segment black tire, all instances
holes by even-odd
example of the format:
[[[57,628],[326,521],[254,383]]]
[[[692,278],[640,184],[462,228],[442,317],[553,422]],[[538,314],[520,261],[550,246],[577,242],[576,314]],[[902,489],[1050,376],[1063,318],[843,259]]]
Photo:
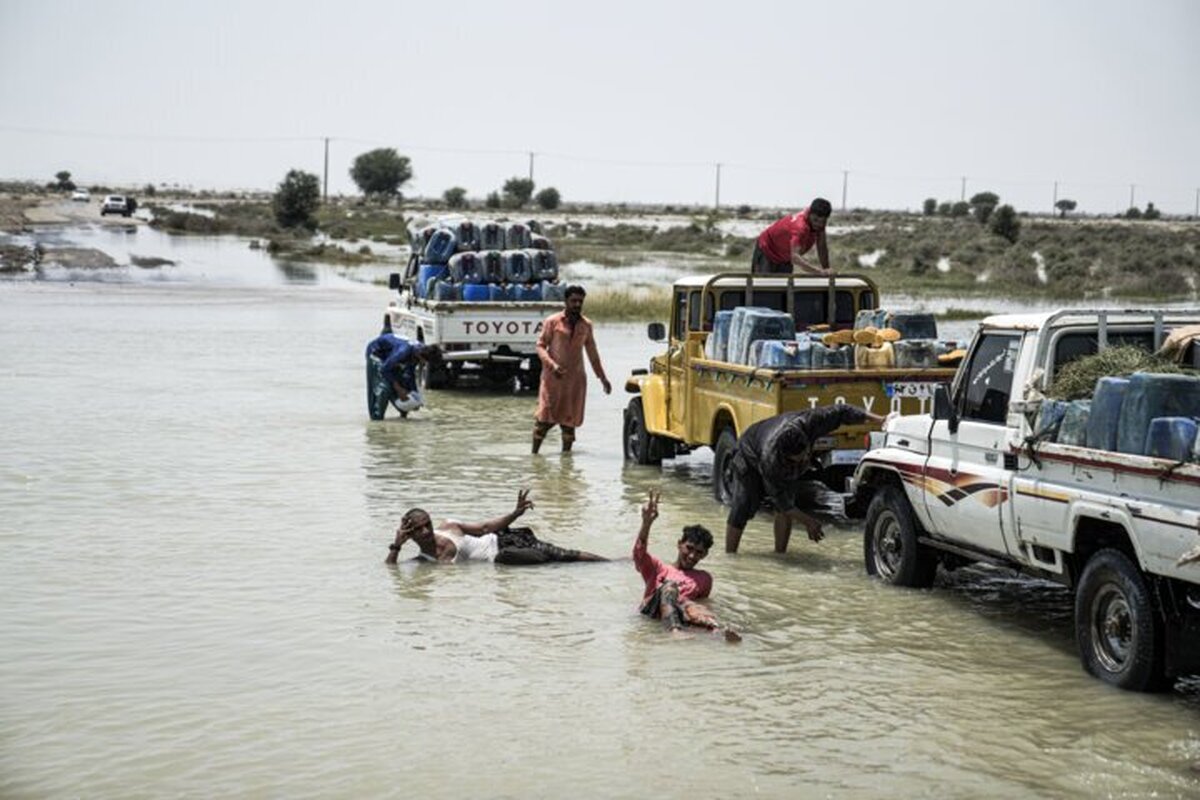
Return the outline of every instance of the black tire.
[[[1075,601],[1076,638],[1083,667],[1090,674],[1118,688],[1135,691],[1160,691],[1170,687],[1165,674],[1163,630],[1152,595],[1140,570],[1124,553],[1114,549],[1103,549],[1094,554],[1088,561],[1078,584]]]
[[[903,490],[896,486],[883,486],[872,499],[864,521],[864,560],[867,573],[891,585],[922,588],[929,587],[934,581],[938,562],[935,552],[918,541],[922,529]]]
[[[623,451],[625,459],[641,465],[653,465],[660,464],[662,459],[655,444],[656,437],[648,432],[646,428],[642,398],[638,396],[631,399],[624,413],[623,436]]]
[[[729,465],[737,444],[737,437],[732,427],[725,427],[718,436],[714,448],[714,455],[712,475],[713,495],[716,500],[724,505],[729,505],[732,499],[732,482]]]

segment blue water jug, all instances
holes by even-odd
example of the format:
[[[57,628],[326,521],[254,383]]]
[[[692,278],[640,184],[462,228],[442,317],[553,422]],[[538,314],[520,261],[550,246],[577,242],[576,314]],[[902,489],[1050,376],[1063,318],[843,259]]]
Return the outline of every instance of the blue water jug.
[[[486,284],[464,284],[462,288],[462,298],[464,301],[475,302],[488,301],[490,299],[490,286]]]
[[[1048,441],[1056,441],[1057,430],[1054,435],[1050,434],[1051,429],[1060,427],[1068,405],[1066,401],[1048,399],[1043,401],[1038,414],[1034,432]]]
[[[1200,417],[1200,378],[1173,374],[1135,373],[1129,380],[1129,385],[1121,409],[1117,435],[1117,449],[1122,453],[1146,454],[1148,428],[1152,420],[1161,417]]]
[[[430,281],[442,278],[447,275],[448,269],[445,265],[435,264],[423,264],[419,266],[416,284],[417,296],[423,298],[428,297],[428,289]]]
[[[490,293],[489,298],[492,301],[507,301],[512,299],[512,290],[510,285],[506,284],[489,284],[488,287]]]
[[[785,341],[775,340],[758,340],[752,346],[752,357],[757,365],[764,368],[783,369],[790,369],[795,367],[800,344],[793,339]]]
[[[1129,385],[1128,379],[1115,377],[1104,377],[1097,380],[1093,393],[1087,428],[1087,446],[1094,449],[1113,451],[1117,450],[1117,436],[1121,410]]]
[[[723,362],[727,360],[730,325],[733,314],[733,310],[723,310],[716,313],[714,317],[713,328],[706,342],[706,353],[710,359]]]
[[[504,279],[511,283],[524,284],[539,280],[534,274],[532,262],[527,252],[523,250],[507,250],[502,253]]]
[[[539,234],[533,234],[530,238],[530,247],[540,250],[549,250],[553,249],[550,240],[546,236]]]
[[[438,279],[433,284],[433,299],[439,301],[456,301],[461,299],[461,285],[445,280]]]
[[[413,232],[410,242],[414,252],[418,254],[423,254],[426,246],[432,236],[437,231],[437,226],[430,225]]]
[[[936,343],[931,339],[909,339],[897,341],[893,344],[896,367],[924,369],[931,368],[936,368],[939,364],[937,357]]]
[[[527,224],[521,223],[514,223],[508,227],[506,234],[506,244],[507,248],[515,250],[529,248],[531,245],[531,232]]]
[[[890,327],[900,332],[902,339],[926,339],[933,340],[937,338],[937,326],[935,317],[930,313],[922,312],[898,311],[887,315],[885,327]]]
[[[464,220],[456,226],[455,231],[459,251],[474,251],[479,250],[480,240],[480,230],[477,224],[468,220]]]
[[[539,301],[542,299],[541,284],[525,284],[517,286],[517,294],[516,299],[522,301]]]
[[[541,285],[542,289],[542,299],[545,301],[561,301],[565,300],[565,285],[555,282],[547,281],[543,281]]]
[[[1188,417],[1161,417],[1152,419],[1148,428],[1145,455],[1180,462],[1191,460],[1193,447],[1196,440],[1198,427],[1196,419]]]
[[[1056,440],[1060,444],[1084,447],[1088,446],[1088,432],[1091,402],[1087,400],[1075,400],[1066,404]]]
[[[457,241],[454,233],[450,229],[440,228],[432,234],[424,250],[424,259],[426,263],[437,264],[446,264],[455,253],[457,246]]]
[[[855,318],[854,326],[855,330],[870,327],[881,328],[885,326],[885,319],[888,313],[887,311],[880,309],[863,309],[858,311]]]
[[[485,283],[482,260],[475,252],[464,252],[453,255],[449,260],[448,269],[449,277],[456,282],[466,284],[476,284]]]
[[[495,222],[486,222],[479,227],[480,232],[479,245],[480,250],[494,250],[501,251],[505,249],[506,245],[506,238],[503,226]]]
[[[531,258],[533,275],[534,280],[553,281],[558,280],[558,265],[556,253],[552,250],[532,250],[526,251]]]

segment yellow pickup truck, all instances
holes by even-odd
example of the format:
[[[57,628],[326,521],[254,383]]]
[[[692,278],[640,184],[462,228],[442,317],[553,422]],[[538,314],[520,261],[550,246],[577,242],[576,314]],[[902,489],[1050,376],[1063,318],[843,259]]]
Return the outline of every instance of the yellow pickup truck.
[[[747,307],[784,312],[794,320],[795,339],[804,341],[822,333],[853,330],[860,312],[879,309],[878,286],[867,276],[845,275],[831,279],[817,276],[728,273],[685,277],[674,283],[669,333],[661,322],[651,323],[648,332],[653,341],[667,341],[667,351],[651,358],[648,370],[635,369],[624,385],[632,397],[624,413],[623,448],[626,460],[651,465],[705,446],[714,448],[714,496],[723,503],[728,497],[724,467],[741,432],[753,423],[785,412],[847,402],[878,414],[930,412],[935,386],[950,383],[956,371],[950,364],[914,367],[854,367],[852,361],[837,368],[762,367],[724,359],[705,346],[713,332],[718,312]],[[876,425],[847,426],[816,443],[821,479],[839,491],[866,449],[866,436]]]

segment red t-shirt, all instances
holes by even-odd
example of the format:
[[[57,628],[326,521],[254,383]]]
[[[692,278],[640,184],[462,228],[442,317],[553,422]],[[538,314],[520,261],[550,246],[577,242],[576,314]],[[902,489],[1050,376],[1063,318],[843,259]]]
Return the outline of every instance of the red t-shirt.
[[[793,245],[802,253],[806,252],[816,243],[818,233],[811,229],[808,220],[808,207],[801,211],[778,220],[762,232],[757,241],[759,247],[767,258],[774,263],[783,264],[791,263]]]
[[[640,541],[635,541],[633,552],[633,561],[635,566],[642,575],[645,585],[643,602],[648,599],[664,580],[674,580],[680,587],[679,598],[689,600],[698,600],[708,597],[711,592],[713,580],[711,575],[706,571],[697,569],[682,570],[651,555]]]

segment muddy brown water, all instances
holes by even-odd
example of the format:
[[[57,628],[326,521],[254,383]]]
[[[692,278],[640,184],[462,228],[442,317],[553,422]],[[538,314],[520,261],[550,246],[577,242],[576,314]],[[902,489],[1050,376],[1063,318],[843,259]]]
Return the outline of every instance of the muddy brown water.
[[[680,527],[698,521],[720,532],[724,515],[708,494],[710,455],[701,452],[660,469],[625,465],[620,453],[621,378],[655,351],[639,326],[600,325],[599,346],[618,391],[606,398],[594,382],[575,454],[560,457],[553,434],[542,457],[528,455],[532,397],[445,392],[407,421],[368,422],[363,405],[362,346],[376,329],[387,290],[355,283],[319,265],[294,274],[231,239],[164,244],[141,238],[140,253],[174,258],[181,266],[99,279],[64,274],[0,284],[0,688],[0,797],[256,796],[553,797],[739,796],[1184,797],[1200,794],[1200,685],[1188,681],[1164,696],[1113,691],[1081,672],[1071,633],[1070,593],[1053,584],[977,567],[942,577],[933,591],[894,590],[864,577],[859,526],[836,522],[820,546],[796,536],[786,557],[772,555],[768,522],[753,521],[737,557],[714,552],[704,564],[715,575],[714,611],[745,634],[739,647],[704,636],[672,640],[635,612],[641,582],[628,559],[642,497],[653,486],[665,493],[651,551],[669,558]],[[523,485],[538,504],[526,519],[545,539],[614,556],[614,563],[537,568],[382,566],[386,545],[403,509],[420,504],[438,516],[478,519],[507,511]],[[83,246],[119,235],[96,230],[66,237]]]

